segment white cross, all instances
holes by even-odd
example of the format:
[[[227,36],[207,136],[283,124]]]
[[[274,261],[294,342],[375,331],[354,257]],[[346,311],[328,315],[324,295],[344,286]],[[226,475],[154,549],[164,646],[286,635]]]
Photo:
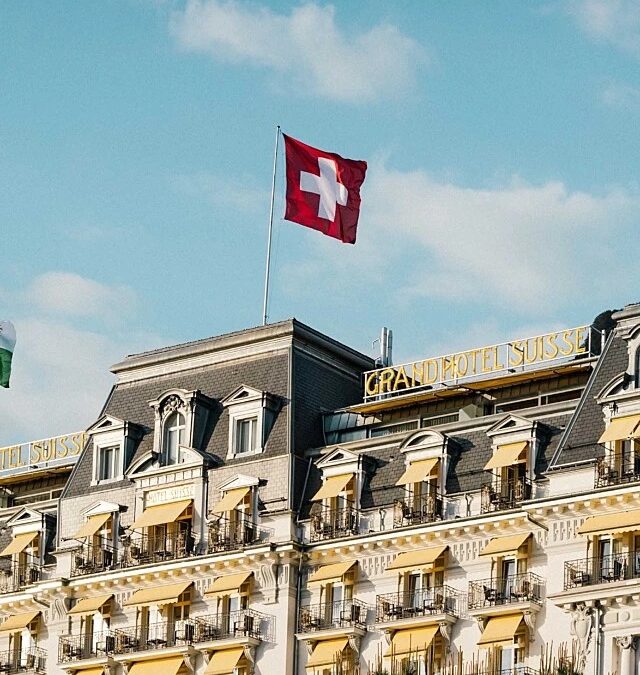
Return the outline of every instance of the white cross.
[[[329,158],[319,157],[318,162],[320,176],[306,172],[300,172],[300,187],[302,191],[314,193],[320,195],[318,217],[326,219],[332,222],[335,220],[336,207],[337,203],[343,206],[347,205],[348,192],[346,188],[337,178],[337,166],[335,161]]]

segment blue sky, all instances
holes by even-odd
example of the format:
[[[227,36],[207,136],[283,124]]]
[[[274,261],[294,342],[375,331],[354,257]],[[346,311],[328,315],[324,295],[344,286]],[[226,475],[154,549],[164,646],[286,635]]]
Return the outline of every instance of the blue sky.
[[[0,445],[76,430],[93,421],[112,381],[107,368],[126,353],[256,325],[260,322],[274,125],[312,145],[369,162],[357,246],[351,247],[282,220],[283,170],[279,166],[270,320],[293,316],[368,353],[383,324],[394,328],[396,362],[590,321],[600,310],[640,300],[640,282],[632,254],[639,241],[640,8],[636,2],[619,0],[462,1],[335,3],[115,0],[111,2],[33,1],[1,4],[0,17],[0,317],[12,319],[19,332],[12,389],[0,393]]]

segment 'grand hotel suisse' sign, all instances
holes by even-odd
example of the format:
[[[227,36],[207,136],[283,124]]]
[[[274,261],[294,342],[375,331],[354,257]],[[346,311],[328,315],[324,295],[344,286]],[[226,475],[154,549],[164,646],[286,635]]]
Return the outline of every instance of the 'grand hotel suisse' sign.
[[[446,355],[378,369],[364,373],[365,402],[384,395],[408,393],[422,389],[434,389],[488,378],[494,375],[505,375],[537,369],[554,363],[592,355],[592,342],[595,349],[600,347],[600,333],[591,326],[583,326],[575,328]]]
[[[83,431],[65,435],[37,441],[0,448],[0,478],[13,474],[29,471],[35,471],[51,467],[59,467],[75,463],[83,448],[86,440],[86,435]]]

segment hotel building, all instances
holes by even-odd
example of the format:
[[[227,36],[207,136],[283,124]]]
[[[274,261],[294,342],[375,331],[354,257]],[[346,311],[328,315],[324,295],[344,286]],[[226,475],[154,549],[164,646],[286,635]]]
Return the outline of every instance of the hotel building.
[[[0,672],[94,675],[425,675],[581,673],[635,675],[638,669],[636,642],[640,627],[640,304],[600,315],[592,325],[401,365],[392,365],[387,351],[378,362],[294,320],[132,356],[113,367],[115,385],[78,455],[17,467],[0,472],[1,561],[8,582],[0,590]]]

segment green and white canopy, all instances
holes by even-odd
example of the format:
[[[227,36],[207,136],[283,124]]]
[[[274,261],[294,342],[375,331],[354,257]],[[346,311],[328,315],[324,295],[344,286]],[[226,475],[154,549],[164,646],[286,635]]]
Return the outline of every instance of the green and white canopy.
[[[0,387],[8,388],[10,379],[12,358],[16,342],[16,333],[14,325],[10,321],[4,320],[0,320]]]

